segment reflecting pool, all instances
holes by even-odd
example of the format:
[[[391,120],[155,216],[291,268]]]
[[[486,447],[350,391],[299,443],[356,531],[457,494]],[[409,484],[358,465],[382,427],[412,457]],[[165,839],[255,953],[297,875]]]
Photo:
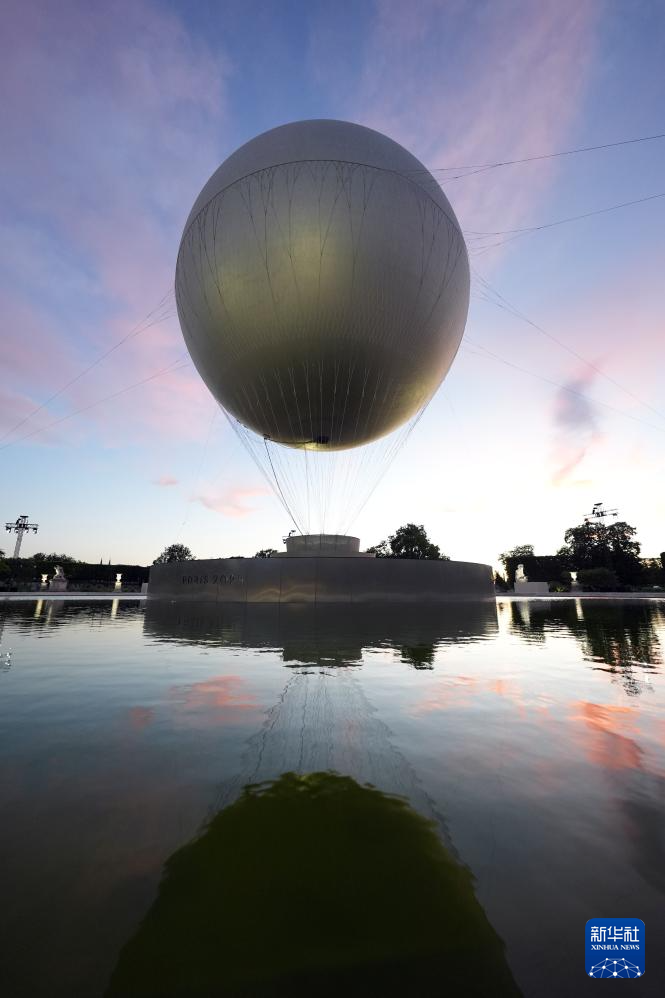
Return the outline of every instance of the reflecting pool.
[[[36,600],[0,603],[0,993],[8,998],[241,995],[578,995],[592,987],[584,973],[584,927],[589,918],[632,916],[646,922],[646,976],[628,987],[637,995],[665,994],[663,959],[665,896],[665,600],[554,599],[399,608],[274,606]]]

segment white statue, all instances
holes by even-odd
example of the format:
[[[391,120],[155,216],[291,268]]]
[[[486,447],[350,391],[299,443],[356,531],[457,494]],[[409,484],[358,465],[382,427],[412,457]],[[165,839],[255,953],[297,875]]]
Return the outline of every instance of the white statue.
[[[547,583],[541,582],[529,582],[525,572],[523,564],[519,564],[515,573],[514,592],[523,596],[541,596],[549,594],[549,587]]]
[[[61,565],[55,565],[54,575],[49,582],[49,590],[56,591],[66,591],[68,582]]]

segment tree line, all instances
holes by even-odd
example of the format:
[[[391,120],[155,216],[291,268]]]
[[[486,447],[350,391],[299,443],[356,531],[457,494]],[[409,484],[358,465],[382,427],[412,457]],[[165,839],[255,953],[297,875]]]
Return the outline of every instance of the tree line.
[[[371,553],[380,558],[394,558],[444,560],[450,560],[446,554],[441,553],[439,546],[431,541],[423,525],[409,523],[400,527],[390,536],[376,545],[367,548],[367,553]],[[171,562],[193,560],[194,556],[190,548],[182,544],[171,544],[165,548],[152,564],[162,564]],[[267,558],[279,553],[275,548],[265,548],[257,551],[254,557]]]
[[[661,553],[660,558],[644,559],[640,557],[641,545],[636,539],[637,529],[625,521],[606,523],[599,519],[590,519],[567,529],[564,534],[564,543],[553,556],[538,559],[531,544],[522,544],[498,556],[504,567],[505,577],[498,575],[496,580],[499,587],[512,587],[517,562],[522,561],[527,577],[535,581],[548,581],[551,589],[568,589],[571,584],[571,571],[576,571],[578,583],[585,589],[603,591],[618,591],[632,587],[665,587],[665,552]],[[549,579],[533,579],[529,572],[530,567],[542,573],[545,564],[551,565],[553,572]]]

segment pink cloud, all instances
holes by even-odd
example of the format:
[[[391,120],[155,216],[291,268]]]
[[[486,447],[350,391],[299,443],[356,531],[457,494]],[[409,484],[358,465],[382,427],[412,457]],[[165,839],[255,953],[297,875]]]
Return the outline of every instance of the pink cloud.
[[[206,508],[230,517],[241,517],[255,511],[256,507],[247,503],[248,498],[265,495],[270,491],[264,487],[232,487],[219,494],[204,494],[192,497],[192,502],[199,502]]]
[[[128,716],[130,725],[133,730],[138,731],[147,727],[153,723],[155,714],[154,707],[135,706],[128,709]]]
[[[598,418],[596,408],[586,396],[596,377],[594,370],[587,369],[569,380],[567,384],[558,391],[555,397],[553,420],[554,425],[552,459],[554,467],[552,475],[552,484],[558,486],[568,482],[574,472],[594,446],[602,440],[603,436],[598,427]]]
[[[456,709],[476,701],[479,695],[492,694],[506,699],[522,714],[525,710],[524,690],[514,680],[497,677],[493,679],[482,677],[457,676],[453,685],[448,678],[430,683],[425,693],[410,709],[415,716],[443,710]]]
[[[46,394],[53,384],[53,379],[70,377],[80,359],[75,345],[67,341],[62,342],[57,325],[48,313],[5,288],[0,287],[0,308],[3,319],[0,340],[0,361],[5,379],[15,390],[29,385],[35,393]],[[52,361],[48,364],[42,363],[45,357]],[[36,358],[40,359],[40,363],[35,363]]]
[[[178,726],[184,725],[205,726],[209,724],[244,724],[254,715],[259,713],[260,705],[245,679],[236,675],[221,675],[189,685],[175,685],[168,689],[170,720]],[[130,730],[136,734],[153,724],[157,716],[155,708],[138,705],[127,709],[126,716]]]
[[[149,0],[92,6],[75,0],[26,4],[10,1],[5,7],[0,52],[0,87],[15,97],[3,107],[4,152],[0,166],[0,186],[11,210],[4,212],[0,289],[4,300],[3,369],[9,382],[36,406],[123,336],[173,288],[173,271],[181,227],[196,193],[219,160],[218,146],[225,118],[227,64],[221,47],[193,39],[175,13]],[[82,436],[100,431],[109,443],[125,442],[128,434],[192,440],[200,435],[210,414],[206,393],[192,369],[169,374],[149,382],[119,402],[96,408],[58,433]],[[185,353],[171,296],[152,327],[146,328],[30,423],[28,430],[148,377]],[[12,425],[11,409],[3,422]]]
[[[245,679],[236,675],[217,676],[185,687],[172,687],[171,694],[175,697],[186,707],[197,708],[230,709],[239,711],[255,710],[258,706],[255,698],[248,690],[248,685]]]
[[[572,345],[583,344],[587,356],[592,351],[603,356],[596,364],[616,382],[612,385],[601,378],[597,387],[610,392],[607,401],[653,424],[661,423],[665,416],[663,401],[663,364],[658,362],[662,352],[663,336],[663,304],[662,273],[665,266],[665,253],[645,250],[627,258],[619,256],[610,273],[602,274],[600,281],[581,286],[578,298],[566,302],[566,342]]]
[[[207,680],[187,686],[174,686],[169,690],[170,697],[175,706],[174,719],[176,723],[201,727],[211,724],[245,724],[252,720],[255,715],[259,715],[260,705],[245,679],[236,675],[215,676]]]
[[[357,119],[390,135],[415,152],[430,167],[454,167],[533,155],[562,146],[577,118],[593,59],[600,5],[594,0],[563,0],[555,4],[470,5],[429,0],[413,6],[397,0],[379,0],[376,17],[365,55],[365,70],[355,98]],[[531,210],[546,191],[556,168],[552,163],[541,163],[537,169],[526,167],[499,171],[464,180],[448,182],[438,173],[464,228],[486,230],[501,222],[500,228],[512,228],[530,217]]]
[[[178,479],[172,476],[168,475],[163,475],[154,481],[154,484],[165,487],[172,486],[178,484]]]
[[[574,725],[574,735],[585,751],[591,763],[595,766],[606,770],[639,769],[643,767],[644,752],[635,738],[635,715],[634,708],[595,704],[588,702],[582,702],[571,705],[575,712],[571,718]]]

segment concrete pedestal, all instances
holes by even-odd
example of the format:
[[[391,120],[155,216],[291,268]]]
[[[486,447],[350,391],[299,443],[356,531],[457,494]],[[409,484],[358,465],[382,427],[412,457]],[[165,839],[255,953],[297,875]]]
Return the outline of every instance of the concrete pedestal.
[[[360,552],[360,542],[359,538],[348,535],[325,534],[311,535],[294,535],[285,538],[286,552],[281,552],[272,557],[331,557],[376,558],[373,553]]]
[[[515,581],[514,586],[514,593],[526,596],[532,596],[549,595],[549,586],[547,582],[539,582]]]
[[[151,566],[148,597],[240,603],[432,603],[458,600],[495,599],[491,566],[466,562],[347,557],[325,556],[200,560]]]

